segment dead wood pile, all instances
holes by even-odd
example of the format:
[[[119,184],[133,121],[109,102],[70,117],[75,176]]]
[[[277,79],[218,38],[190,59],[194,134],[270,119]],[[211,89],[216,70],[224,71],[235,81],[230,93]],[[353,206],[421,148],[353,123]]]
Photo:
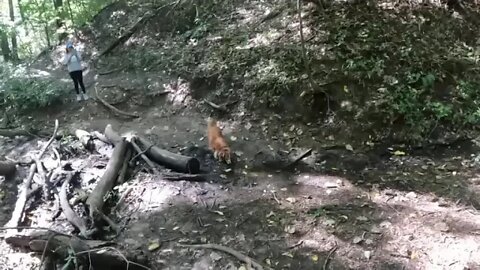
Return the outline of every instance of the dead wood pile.
[[[103,133],[97,131],[89,132],[80,129],[74,133],[81,148],[91,153],[100,147],[113,149],[102,176],[94,183],[92,191],[83,199],[85,211],[81,211],[69,200],[69,196],[79,177],[79,171],[73,170],[67,155],[62,156],[59,144],[56,140],[59,125],[56,119],[53,133],[39,154],[31,158],[28,162],[0,161],[0,175],[10,175],[15,174],[17,166],[29,166],[29,173],[19,188],[17,200],[10,221],[0,230],[6,242],[14,247],[26,249],[42,255],[42,269],[53,269],[53,266],[61,265],[66,269],[93,266],[98,269],[150,269],[144,265],[145,255],[120,250],[114,243],[97,240],[106,234],[105,228],[110,229],[117,235],[122,231],[108,215],[109,211],[105,206],[107,196],[115,186],[126,181],[136,165],[144,162],[157,179],[172,180],[203,181],[203,176],[199,174],[200,164],[197,159],[170,152],[154,145],[145,138],[134,135],[121,135],[113,129],[111,125],[107,125]],[[28,224],[27,212],[40,202],[52,202],[56,202],[67,220],[75,229],[73,235],[44,228],[39,228]],[[56,158],[56,168],[45,166],[44,156],[48,153]]]

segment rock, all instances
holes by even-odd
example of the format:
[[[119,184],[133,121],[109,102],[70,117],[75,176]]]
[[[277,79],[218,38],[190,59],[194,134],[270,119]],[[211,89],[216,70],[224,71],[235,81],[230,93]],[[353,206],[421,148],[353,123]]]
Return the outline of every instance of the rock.
[[[212,252],[210,255],[210,258],[213,259],[211,260],[215,262],[220,260],[221,258],[222,260],[222,256],[216,252]]]

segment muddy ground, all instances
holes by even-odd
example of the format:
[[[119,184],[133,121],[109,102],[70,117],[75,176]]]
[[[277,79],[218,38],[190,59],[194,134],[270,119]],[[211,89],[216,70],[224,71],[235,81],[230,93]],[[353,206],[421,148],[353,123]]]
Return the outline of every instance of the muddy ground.
[[[134,131],[146,136],[162,148],[199,157],[204,169],[211,172],[208,182],[166,181],[142,170],[126,183],[116,188],[117,198],[128,191],[122,204],[116,206],[115,221],[125,228],[115,241],[126,250],[142,250],[149,260],[151,269],[246,269],[244,263],[220,251],[177,247],[177,243],[215,243],[233,248],[274,269],[480,269],[480,217],[478,192],[480,187],[476,158],[479,149],[474,142],[465,141],[446,146],[439,145],[418,149],[386,144],[370,146],[340,144],[335,147],[324,147],[329,143],[335,146],[335,138],[322,136],[318,123],[286,123],[274,114],[259,115],[244,111],[238,106],[224,117],[205,104],[193,99],[188,84],[177,80],[162,79],[154,74],[114,74],[98,76],[93,68],[85,71],[89,94],[93,95],[95,81],[101,92],[107,100],[119,108],[140,114],[140,118],[132,120],[116,116],[94,99],[79,103],[71,101],[31,115],[22,120],[48,131],[52,130],[54,119],[59,119],[61,130],[66,133],[81,129],[103,131],[107,123],[122,132]],[[211,115],[219,118],[236,157],[233,168],[216,163],[206,148],[205,119]],[[74,168],[81,171],[82,179],[89,179],[93,183],[102,173],[111,151],[90,153],[76,147],[68,158]],[[50,227],[72,234],[72,229],[63,216],[51,221],[54,209],[51,204],[40,202],[28,210],[29,225]],[[10,249],[6,243],[0,242],[0,269],[32,269],[39,266],[40,256]],[[28,140],[24,138],[9,139],[1,138],[1,155],[16,159],[27,157],[42,147],[47,138]],[[14,179],[0,180],[1,202],[0,222],[4,224],[10,217],[20,183],[27,173],[25,166]],[[298,156],[310,148],[314,149],[311,155],[291,169],[285,169],[286,159]],[[153,97],[145,95],[145,89],[152,91],[171,90],[170,94]],[[49,70],[53,76],[66,77],[62,70]],[[148,247],[155,242],[161,243],[157,249],[149,252]],[[71,146],[74,142],[63,141],[57,143]],[[71,87],[69,80],[65,79],[65,87]]]

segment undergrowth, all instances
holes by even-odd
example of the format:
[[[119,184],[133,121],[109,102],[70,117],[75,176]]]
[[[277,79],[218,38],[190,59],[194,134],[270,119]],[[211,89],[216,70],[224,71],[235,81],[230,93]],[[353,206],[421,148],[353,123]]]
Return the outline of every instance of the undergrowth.
[[[35,76],[26,74],[26,69],[22,68],[21,66],[15,67],[4,65],[0,71],[0,108],[11,113],[23,113],[37,109],[43,108],[55,104],[62,103],[66,96],[69,90],[59,84],[57,80],[40,76]]]
[[[327,74],[327,80],[336,80],[341,79],[355,82],[367,91],[362,92],[351,92],[348,96],[357,105],[355,118],[367,120],[373,118],[373,114],[383,115],[381,124],[389,126],[398,123],[402,124],[404,137],[421,138],[430,133],[432,129],[441,124],[451,127],[466,127],[477,123],[480,119],[480,112],[477,105],[480,101],[478,84],[480,77],[476,71],[479,52],[471,43],[477,38],[464,33],[474,33],[472,25],[452,17],[442,9],[412,10],[398,12],[367,8],[362,9],[357,7],[357,11],[338,9],[326,19],[332,23],[324,26],[329,33],[327,43],[341,68]],[[367,99],[365,103],[360,102],[359,96]]]

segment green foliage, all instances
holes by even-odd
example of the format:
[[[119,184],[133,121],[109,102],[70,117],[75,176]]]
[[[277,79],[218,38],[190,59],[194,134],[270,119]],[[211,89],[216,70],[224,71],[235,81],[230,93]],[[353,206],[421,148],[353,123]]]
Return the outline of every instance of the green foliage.
[[[1,72],[2,79],[0,82],[1,87],[0,96],[1,107],[5,110],[7,110],[20,113],[46,107],[53,104],[62,103],[67,94],[68,90],[59,86],[55,80],[50,78],[34,77],[26,76],[20,68],[13,70],[4,66]]]
[[[43,48],[48,42],[54,44],[58,37],[64,37],[73,32],[80,27],[88,24],[95,15],[104,7],[114,0],[67,0],[59,1],[64,4],[56,8],[53,1],[24,0],[19,3],[20,12],[17,16],[21,14],[23,19],[20,24],[14,27],[30,32],[25,36],[20,36],[20,54],[24,59],[32,55],[36,49]],[[57,21],[63,25],[59,29],[57,25]]]
[[[429,134],[432,129],[440,123],[453,127],[463,127],[480,121],[477,104],[480,100],[478,82],[480,78],[475,72],[471,72],[473,66],[477,65],[473,48],[467,45],[470,41],[466,35],[462,35],[462,31],[471,30],[473,26],[450,17],[440,10],[416,11],[402,11],[394,15],[382,10],[367,7],[359,8],[354,12],[346,8],[333,10],[320,20],[332,22],[324,25],[329,34],[328,43],[337,62],[341,64],[341,69],[327,74],[327,80],[345,80],[363,86],[364,92],[352,92],[347,98],[354,102],[360,113],[357,117],[370,120],[374,114],[381,115],[381,123],[372,123],[371,129],[379,124],[390,125],[402,118],[405,125],[405,137],[420,138]],[[442,93],[446,85],[456,87],[456,92],[447,87],[448,93]],[[364,100],[368,101],[365,108]]]

